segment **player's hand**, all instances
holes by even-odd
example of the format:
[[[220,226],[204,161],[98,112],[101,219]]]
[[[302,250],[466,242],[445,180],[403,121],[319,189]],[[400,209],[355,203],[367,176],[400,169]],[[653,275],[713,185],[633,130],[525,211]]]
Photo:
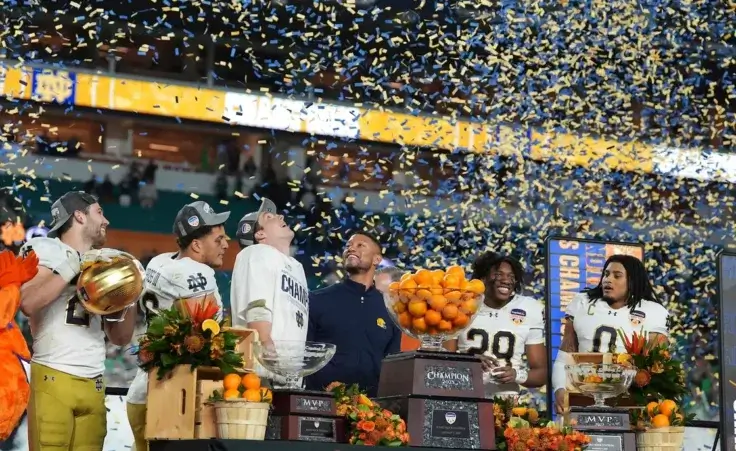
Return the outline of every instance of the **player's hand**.
[[[565,405],[566,389],[562,388],[556,391],[554,395],[555,401],[555,409],[558,414],[563,414],[566,407]]]
[[[65,252],[65,258],[60,260],[60,261],[52,270],[63,278],[67,282],[71,282],[81,271],[81,259],[79,253],[72,251]]]
[[[100,249],[94,249],[84,253],[82,260],[83,263],[105,262],[109,262],[117,258],[127,258],[135,260],[135,257],[128,253],[116,249],[106,248]]]
[[[516,371],[513,367],[507,366],[497,366],[492,372],[493,379],[498,383],[503,384],[507,384],[514,383],[516,379],[517,375]]]
[[[137,306],[137,303],[128,306],[118,312],[102,316],[102,320],[103,319],[108,322],[123,322],[125,319],[127,314],[130,309]]]
[[[480,357],[483,371],[486,372],[490,372],[495,368],[499,366],[498,362],[495,358],[485,355],[481,355]]]

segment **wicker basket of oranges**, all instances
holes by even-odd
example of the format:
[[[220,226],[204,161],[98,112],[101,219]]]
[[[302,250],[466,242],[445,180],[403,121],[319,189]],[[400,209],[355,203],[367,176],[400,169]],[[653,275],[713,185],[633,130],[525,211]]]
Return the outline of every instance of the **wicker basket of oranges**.
[[[249,373],[242,376],[238,374],[227,374],[223,380],[223,392],[214,403],[217,425],[217,436],[221,439],[240,439],[263,440],[265,436],[267,423],[272,397],[272,393],[268,388],[262,387],[260,379],[256,374]]]
[[[391,283],[385,297],[386,306],[392,318],[403,332],[421,342],[420,350],[440,350],[443,342],[455,338],[471,324],[483,301],[485,287],[483,282],[476,279],[468,280],[462,267],[458,266],[451,266],[446,269],[420,269],[413,273],[405,274],[400,281]]]

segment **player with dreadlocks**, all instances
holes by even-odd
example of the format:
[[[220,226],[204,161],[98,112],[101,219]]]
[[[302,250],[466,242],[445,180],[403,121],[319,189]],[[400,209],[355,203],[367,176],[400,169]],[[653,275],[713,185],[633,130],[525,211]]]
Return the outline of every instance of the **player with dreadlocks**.
[[[567,307],[564,332],[561,345],[554,363],[552,380],[557,411],[561,413],[563,409],[566,390],[566,377],[565,366],[573,362],[569,353],[579,352],[588,353],[625,352],[624,344],[619,336],[618,330],[630,336],[635,332],[648,332],[650,339],[667,341],[669,333],[668,328],[668,313],[656,295],[650,282],[644,265],[638,258],[626,255],[612,255],[605,263],[599,284],[595,287],[584,291],[576,296]]]

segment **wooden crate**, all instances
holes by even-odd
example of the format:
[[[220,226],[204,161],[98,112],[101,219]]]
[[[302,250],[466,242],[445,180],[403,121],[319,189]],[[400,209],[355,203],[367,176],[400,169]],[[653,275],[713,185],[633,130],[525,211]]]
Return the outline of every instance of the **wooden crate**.
[[[218,368],[200,367],[192,371],[190,365],[182,365],[176,367],[168,377],[158,381],[155,370],[149,374],[145,436],[148,440],[167,439],[175,439],[216,438],[216,425],[214,407],[205,404],[215,390],[222,390],[222,380],[225,376]],[[237,328],[228,328],[227,330],[242,336],[243,340],[236,349],[244,355],[245,366],[243,372],[249,372],[253,370],[254,359],[252,353],[253,342],[257,339],[257,333],[252,330]]]

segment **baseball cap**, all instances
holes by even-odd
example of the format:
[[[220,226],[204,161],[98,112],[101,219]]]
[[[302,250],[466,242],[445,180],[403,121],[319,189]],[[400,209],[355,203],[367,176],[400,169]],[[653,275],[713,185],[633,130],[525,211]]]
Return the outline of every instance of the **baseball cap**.
[[[262,213],[271,213],[276,214],[277,210],[276,205],[270,200],[264,197],[261,202],[260,208],[255,212],[248,213],[239,221],[236,234],[236,237],[243,246],[247,246],[255,244],[255,226]]]
[[[173,232],[178,238],[183,238],[204,227],[218,226],[224,224],[230,216],[230,212],[215,213],[208,203],[201,201],[197,201],[186,205],[178,212],[174,223]]]
[[[53,238],[57,237],[59,229],[71,219],[76,211],[83,211],[89,206],[99,202],[96,197],[82,191],[67,192],[52,204],[51,209],[52,221],[47,236]]]

